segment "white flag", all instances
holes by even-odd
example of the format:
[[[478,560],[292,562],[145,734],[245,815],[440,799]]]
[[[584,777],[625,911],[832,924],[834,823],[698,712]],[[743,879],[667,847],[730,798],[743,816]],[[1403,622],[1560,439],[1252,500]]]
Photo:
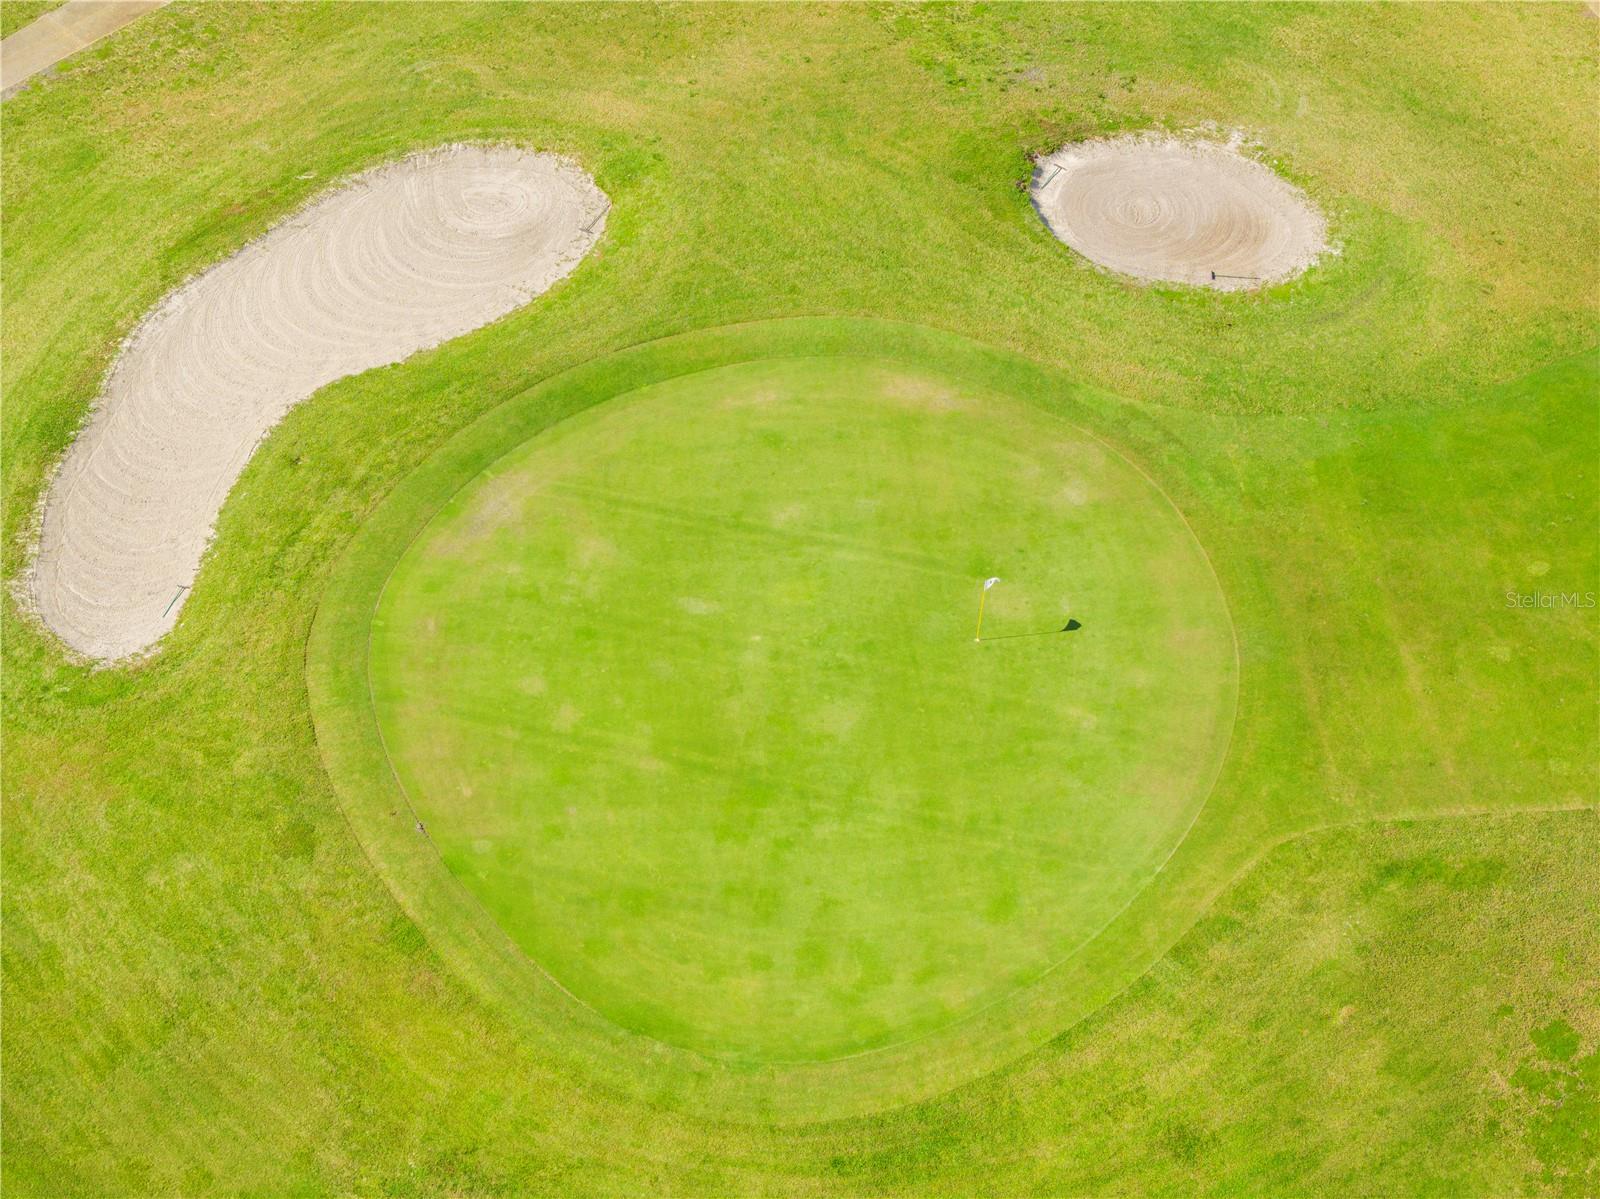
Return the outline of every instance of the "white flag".
[[[983,585],[983,589],[986,591],[992,588],[996,584],[1002,580],[998,577],[993,577],[986,580]]]

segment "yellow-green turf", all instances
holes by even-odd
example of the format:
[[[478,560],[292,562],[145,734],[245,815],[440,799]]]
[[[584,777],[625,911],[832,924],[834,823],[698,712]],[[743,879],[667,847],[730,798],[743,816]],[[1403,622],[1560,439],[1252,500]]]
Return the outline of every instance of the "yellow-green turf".
[[[1209,561],[1168,499],[1113,449],[1022,398],[987,393],[902,364],[841,357],[770,360],[705,371],[633,391],[528,440],[449,496],[389,575],[372,626],[370,676],[382,737],[413,810],[450,870],[538,965],[578,999],[627,1029],[714,1056],[785,1062],[845,1057],[945,1031],[1036,979],[1106,926],[1169,858],[1209,792],[1232,724],[1236,670],[1231,626]],[[988,594],[983,643],[974,640],[981,579],[1003,577]]]
[[[4,517],[0,788],[0,1162],[7,1196],[868,1195],[1590,1196],[1600,1190],[1599,612],[1581,598],[1600,589],[1600,227],[1596,25],[1579,5],[1022,4],[844,5],[199,4],[179,0],[93,47],[0,106],[0,516]],[[873,357],[1009,398],[1106,439],[1169,494],[1214,563],[1240,649],[1237,718],[1218,782],[1176,854],[1104,934],[922,1056],[890,1047],[811,1068],[716,1059],[626,1030],[556,989],[455,878],[404,812],[367,698],[367,636],[379,586],[450,490],[567,419],[639,388],[738,363],[806,357]],[[38,499],[123,337],[160,297],[342,176],[428,144],[501,138],[575,156],[615,201],[602,244],[563,284],[505,320],[398,366],[332,384],[272,430],[224,507],[192,597],[159,656],[127,670],[71,663],[17,604]],[[1088,267],[1044,230],[1027,201],[1028,156],[1079,136],[1207,126],[1246,131],[1327,212],[1339,251],[1292,285],[1246,296],[1135,286]]]

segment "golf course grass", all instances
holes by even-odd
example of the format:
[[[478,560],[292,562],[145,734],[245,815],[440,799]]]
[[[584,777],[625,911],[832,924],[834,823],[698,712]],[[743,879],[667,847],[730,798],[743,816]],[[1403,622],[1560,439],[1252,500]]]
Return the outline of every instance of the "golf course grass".
[[[779,1061],[839,1057],[922,1036],[970,1015],[1036,977],[1103,927],[1173,851],[1211,786],[1233,716],[1234,644],[1217,583],[1197,543],[1163,495],[1110,449],[1038,408],[872,359],[804,359],[728,366],[640,389],[528,441],[453,494],[394,568],[373,621],[371,683],[384,741],[412,807],[450,869],[529,955],[578,998],[630,1030],[711,1054]],[[983,644],[973,638],[980,580],[1003,576],[988,596]]]
[[[1576,6],[979,5],[847,6],[202,5],[176,0],[0,104],[0,444],[2,1157],[8,1195],[71,1195],[1590,1195],[1600,1188],[1600,869],[1600,477],[1600,220],[1594,23]],[[613,202],[595,248],[558,286],[485,328],[320,390],[270,430],[229,495],[177,624],[149,658],[105,670],[67,656],[25,602],[40,502],[127,335],[161,298],[345,177],[431,146],[507,142],[572,158]],[[1227,138],[1233,132],[1327,216],[1330,251],[1293,281],[1238,295],[1123,280],[1056,241],[1028,200],[1035,154],[1132,132]],[[973,641],[980,582],[995,575],[981,643]]]

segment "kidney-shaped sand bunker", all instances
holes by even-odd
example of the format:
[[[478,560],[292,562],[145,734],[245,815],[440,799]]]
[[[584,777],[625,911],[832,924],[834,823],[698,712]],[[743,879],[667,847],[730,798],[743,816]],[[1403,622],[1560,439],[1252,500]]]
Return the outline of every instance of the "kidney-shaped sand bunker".
[[[1083,256],[1109,269],[1135,277],[1234,290],[1254,288],[1298,274],[1326,249],[1326,223],[1305,195],[1267,167],[1230,146],[1147,134],[1069,144],[1039,162],[1031,191],[1035,205],[1052,233]]]
[[[194,577],[223,501],[264,433],[297,403],[338,378],[399,361],[495,320],[526,303],[573,270],[601,234],[609,202],[586,173],[561,159],[516,148],[452,146],[418,154],[361,174],[169,295],[135,330],[113,366],[93,417],[69,450],[46,501],[33,583],[43,621],[75,651],[113,661],[145,649],[171,628]]]

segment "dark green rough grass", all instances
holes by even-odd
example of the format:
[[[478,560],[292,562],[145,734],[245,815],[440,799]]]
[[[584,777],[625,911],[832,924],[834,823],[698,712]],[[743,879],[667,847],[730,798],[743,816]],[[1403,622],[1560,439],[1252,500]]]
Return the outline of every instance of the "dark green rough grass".
[[[3,567],[15,578],[43,475],[80,420],[119,338],[163,291],[272,222],[330,176],[439,139],[503,135],[579,155],[618,204],[598,256],[528,311],[414,362],[333,386],[275,431],[229,502],[199,588],[162,656],[136,672],[96,673],[65,664],[7,599],[4,656],[4,1146],[7,1189],[18,1194],[774,1192],[1593,1193],[1597,945],[1594,816],[1531,810],[1595,802],[1595,611],[1506,608],[1504,592],[1597,590],[1596,252],[1593,28],[1576,6],[728,8],[688,9],[179,5],[142,20],[3,107]],[[1088,413],[1170,489],[1217,563],[1242,641],[1241,722],[1223,781],[1231,819],[1194,830],[1195,853],[1400,813],[1439,819],[1312,835],[1275,852],[1213,907],[1224,877],[1198,876],[1144,921],[1148,976],[1061,1042],[944,1099],[878,1118],[792,1130],[730,1129],[632,1105],[573,1079],[445,970],[362,858],[321,767],[304,693],[304,642],[334,558],[381,496],[470,418],[553,372],[654,335],[802,312],[902,317],[1003,345],[1134,401],[1095,400]],[[1078,132],[1206,121],[1248,126],[1331,213],[1344,251],[1297,285],[1248,299],[1134,288],[1089,271],[1040,231],[1019,189],[1027,154]],[[1214,912],[1169,954],[1172,909]]]

